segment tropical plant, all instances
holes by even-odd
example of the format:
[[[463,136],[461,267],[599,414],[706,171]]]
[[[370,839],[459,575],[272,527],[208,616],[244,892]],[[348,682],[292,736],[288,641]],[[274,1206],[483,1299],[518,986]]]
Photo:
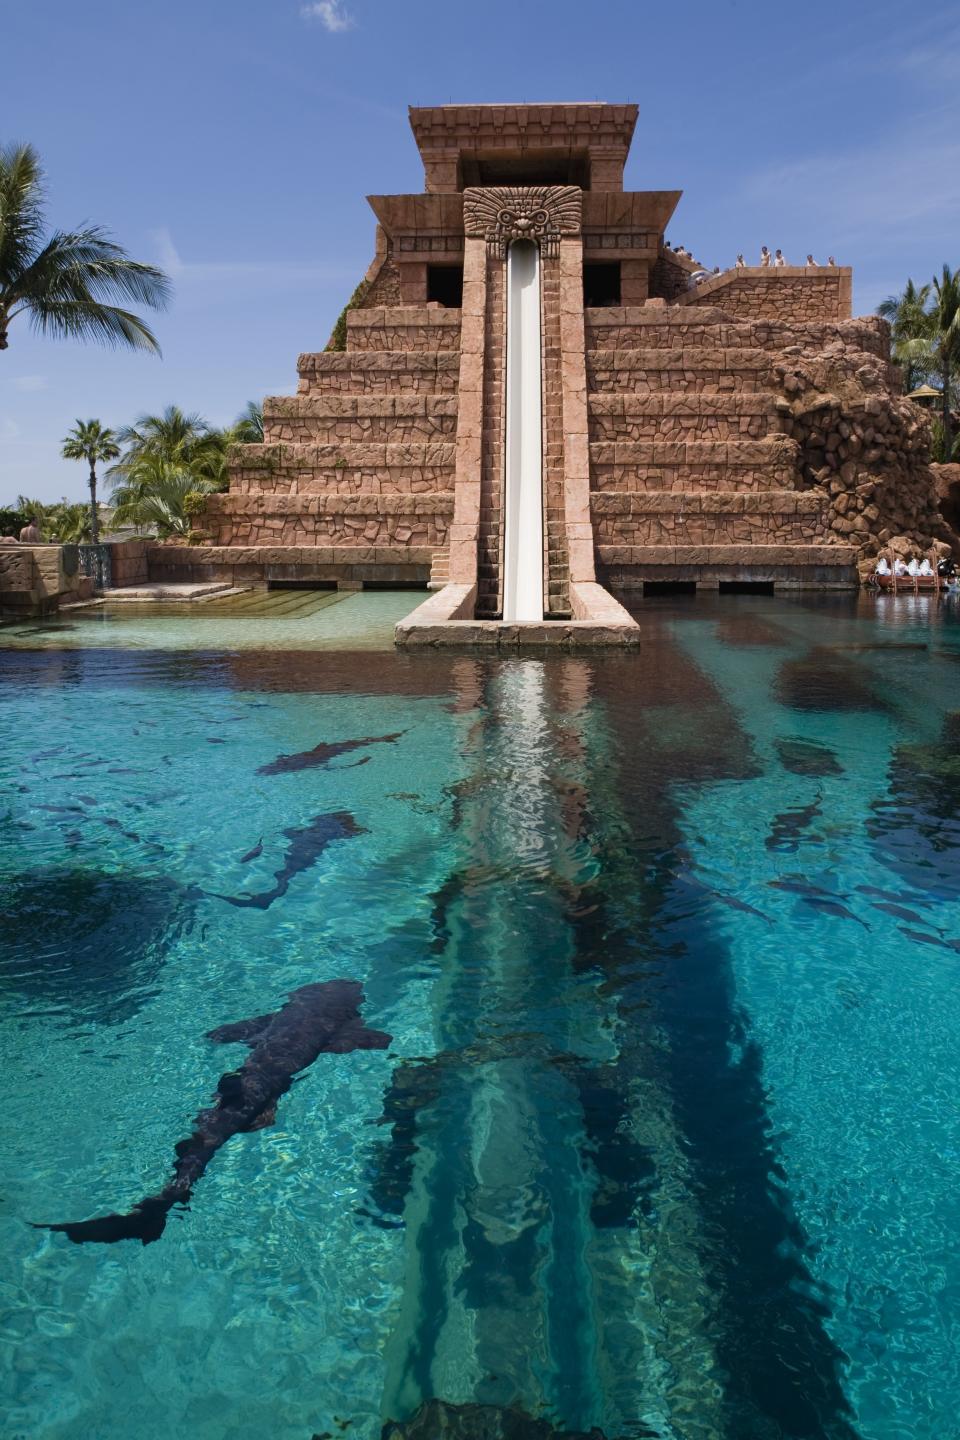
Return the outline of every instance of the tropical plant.
[[[227,443],[246,444],[262,444],[264,440],[264,426],[262,406],[253,401],[249,401],[233,425],[223,432]]]
[[[953,271],[945,263],[940,277],[934,277],[930,284],[917,288],[910,279],[901,296],[891,297],[878,308],[878,313],[891,323],[894,359],[903,367],[909,390],[925,379],[935,382],[941,391],[940,412],[934,431],[934,451],[940,460],[949,461],[954,452],[954,424],[952,411],[957,402],[957,382],[960,375],[960,271]]]
[[[217,488],[215,482],[195,473],[189,465],[146,452],[114,478],[112,497],[114,505],[113,523],[117,526],[131,525],[139,529],[152,528],[163,539],[172,535],[185,536],[189,534],[191,523],[187,505],[187,495],[210,493]]]
[[[929,322],[927,307],[931,286],[925,285],[917,288],[912,279],[908,279],[903,294],[889,297],[878,306],[876,313],[890,323],[893,359],[903,371],[905,388],[909,392],[925,382],[929,373],[929,350],[926,342]]]
[[[28,523],[30,517],[28,512],[20,508],[19,501],[13,506],[0,506],[0,536],[11,536],[18,537],[20,532]]]
[[[74,338],[156,352],[160,351],[155,337],[142,319],[117,301],[161,309],[166,305],[170,292],[169,280],[160,269],[135,261],[99,227],[91,226],[68,232],[56,231],[46,239],[43,174],[37,153],[29,144],[0,147],[0,350],[8,348],[9,324],[22,313],[37,331],[58,338]]]
[[[949,462],[953,452],[953,420],[951,408],[955,378],[960,370],[960,271],[953,271],[944,263],[941,278],[934,277],[930,311],[931,331],[931,356],[942,390],[941,414],[942,434],[942,459]]]
[[[167,466],[189,471],[197,480],[219,482],[223,476],[226,445],[222,435],[197,413],[188,414],[175,405],[169,405],[161,414],[141,415],[133,425],[119,430],[118,439],[125,448],[120,459],[111,469],[110,474],[113,479],[121,479],[131,474],[146,459],[163,461]]]
[[[63,544],[72,544],[85,543],[93,539],[92,510],[86,503],[80,502],[73,503],[64,498],[58,504],[48,508],[45,520],[44,529],[49,538]]]
[[[96,494],[97,488],[96,464],[117,459],[121,453],[117,438],[113,431],[102,426],[99,420],[82,421],[78,419],[73,430],[64,439],[61,452],[64,458],[86,461],[89,467],[90,513],[90,531],[92,543],[99,544],[99,520]]]

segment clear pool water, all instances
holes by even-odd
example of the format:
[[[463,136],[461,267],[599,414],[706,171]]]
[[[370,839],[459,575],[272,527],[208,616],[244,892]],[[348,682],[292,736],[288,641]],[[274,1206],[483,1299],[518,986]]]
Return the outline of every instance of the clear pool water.
[[[4,1435],[29,1440],[305,1440],[329,1434],[376,1440],[386,1419],[408,1420],[426,1400],[514,1408],[570,1433],[600,1428],[607,1440],[944,1439],[960,1435],[960,1258],[957,1253],[960,1059],[960,624],[931,598],[645,602],[639,655],[527,657],[404,656],[389,649],[389,628],[418,595],[303,596],[293,612],[75,614],[68,628],[20,625],[0,631],[0,967],[5,1094],[0,1211]],[[242,1050],[203,1039],[215,1025],[276,1009],[293,987],[339,977],[363,981],[365,1022],[393,1035],[389,1050],[320,1055],[280,1101],[275,1126],[229,1140],[156,1244],[81,1245],[29,1225],[123,1211],[167,1181],[176,1145]],[[346,810],[359,832],[329,844],[266,908],[221,899],[268,894],[291,851],[289,831]],[[365,742],[319,763],[259,773],[279,758],[348,740]]]

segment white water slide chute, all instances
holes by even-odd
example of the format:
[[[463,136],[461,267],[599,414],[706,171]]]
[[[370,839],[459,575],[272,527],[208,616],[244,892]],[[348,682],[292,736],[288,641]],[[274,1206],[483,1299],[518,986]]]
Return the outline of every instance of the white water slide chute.
[[[503,588],[503,620],[509,622],[540,622],[543,618],[542,384],[541,378],[540,255],[535,243],[523,240],[510,245],[507,262],[506,423]]]

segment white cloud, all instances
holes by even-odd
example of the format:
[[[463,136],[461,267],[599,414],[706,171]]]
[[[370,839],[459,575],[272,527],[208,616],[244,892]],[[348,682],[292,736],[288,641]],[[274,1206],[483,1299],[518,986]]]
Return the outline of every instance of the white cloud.
[[[40,375],[23,375],[12,379],[11,383],[14,389],[21,393],[33,393],[47,389],[47,377]]]
[[[16,421],[9,417],[4,416],[0,418],[0,441],[12,441],[18,439],[21,434],[21,430]]]
[[[354,27],[354,18],[344,9],[342,0],[311,0],[301,7],[301,13],[305,18],[318,20],[329,33],[341,33]]]

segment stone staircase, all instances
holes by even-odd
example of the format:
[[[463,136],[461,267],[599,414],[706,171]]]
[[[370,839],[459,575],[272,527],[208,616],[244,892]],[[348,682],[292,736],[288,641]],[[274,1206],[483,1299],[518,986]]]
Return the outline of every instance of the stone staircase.
[[[454,506],[454,471],[461,312],[432,306],[357,310],[349,314],[347,350],[302,354],[298,361],[298,394],[264,401],[264,444],[238,447],[231,458],[229,492],[210,497],[203,520],[215,546],[270,547],[274,565],[284,563],[284,550],[315,547],[333,563],[376,567],[377,577],[437,579],[442,571]]]
[[[599,571],[616,585],[656,579],[776,578],[788,582],[796,567],[850,567],[848,548],[831,543],[826,492],[802,488],[797,446],[789,434],[788,408],[770,370],[775,356],[787,347],[823,349],[829,325],[785,326],[771,320],[735,322],[720,311],[652,304],[634,308],[586,311],[586,359],[590,434],[591,510]]]

